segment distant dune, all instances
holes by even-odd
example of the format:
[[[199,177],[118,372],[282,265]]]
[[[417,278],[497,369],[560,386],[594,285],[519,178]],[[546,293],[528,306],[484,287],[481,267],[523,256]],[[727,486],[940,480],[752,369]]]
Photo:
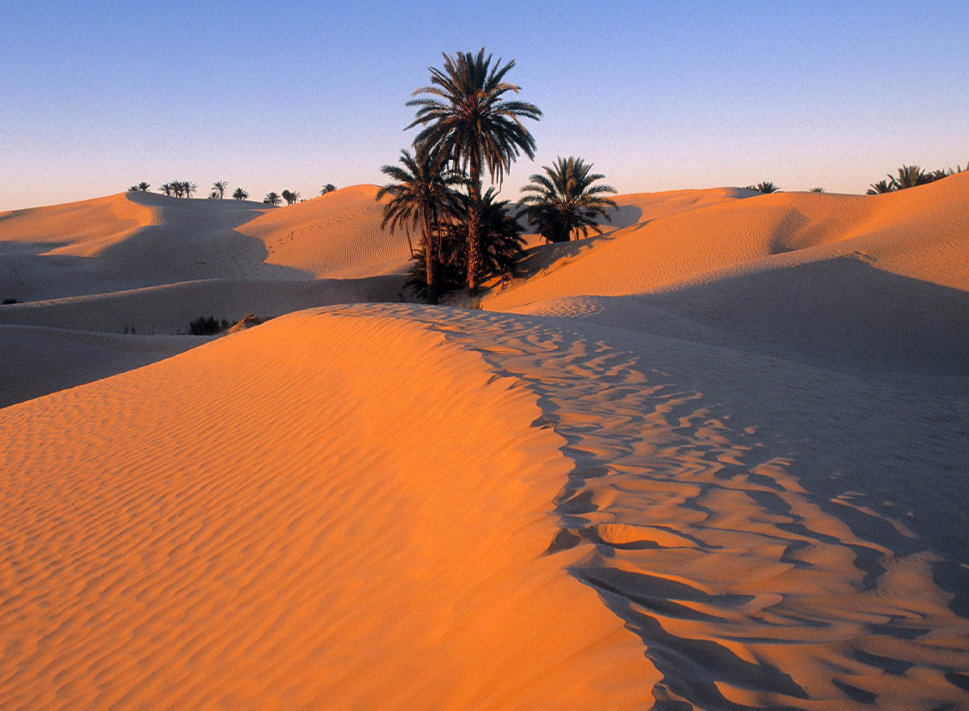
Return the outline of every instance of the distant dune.
[[[0,307],[0,649],[0,709],[774,709],[969,709],[969,471],[969,172],[919,187],[880,196],[775,193],[726,188],[618,196],[620,208],[600,236],[530,249],[520,278],[483,294],[481,309],[401,303],[408,242],[381,230],[375,186],[356,186],[283,209],[238,201],[181,200],[135,193],[0,215],[0,296],[20,301]],[[276,319],[216,339],[181,335],[198,315],[238,320],[247,311]]]

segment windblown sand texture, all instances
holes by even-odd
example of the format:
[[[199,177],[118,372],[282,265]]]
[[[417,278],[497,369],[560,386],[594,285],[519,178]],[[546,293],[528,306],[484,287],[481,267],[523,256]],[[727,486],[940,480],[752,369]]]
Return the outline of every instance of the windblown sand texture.
[[[25,302],[0,307],[0,649],[0,709],[969,709],[969,250],[968,173],[894,194],[869,197],[718,189],[621,196],[614,224],[600,237],[532,249],[522,277],[484,297],[481,310],[387,302],[401,292],[407,241],[381,232],[372,186],[353,187],[287,208],[131,194],[0,215],[0,295]],[[215,307],[279,317],[215,340],[174,334],[199,314],[234,316]]]

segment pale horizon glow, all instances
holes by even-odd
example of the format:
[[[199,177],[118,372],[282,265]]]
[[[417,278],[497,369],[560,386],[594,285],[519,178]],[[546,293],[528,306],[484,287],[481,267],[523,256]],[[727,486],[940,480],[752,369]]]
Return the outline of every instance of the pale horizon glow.
[[[522,87],[521,98],[539,106],[545,116],[529,125],[539,147],[534,161],[519,159],[504,183],[503,197],[514,199],[527,177],[560,156],[580,155],[622,193],[743,185],[769,179],[783,189],[857,193],[905,163],[935,169],[967,164],[966,118],[969,114],[969,67],[963,42],[969,31],[969,12],[960,2],[852,3],[837,7],[802,4],[759,6],[737,3],[674,5],[564,2],[551,6],[501,2],[443,9],[437,3],[277,3],[270,8],[245,2],[228,7],[188,4],[104,8],[99,2],[54,2],[40,10],[27,4],[6,9],[0,52],[5,110],[0,145],[0,211],[67,202],[116,193],[144,179],[154,191],[172,179],[193,181],[204,199],[217,179],[247,190],[252,201],[287,188],[313,198],[324,184],[383,183],[380,165],[394,162],[416,133],[403,131],[414,115],[404,102],[429,80],[427,66],[440,66],[442,52],[486,50],[517,64],[506,78]]]

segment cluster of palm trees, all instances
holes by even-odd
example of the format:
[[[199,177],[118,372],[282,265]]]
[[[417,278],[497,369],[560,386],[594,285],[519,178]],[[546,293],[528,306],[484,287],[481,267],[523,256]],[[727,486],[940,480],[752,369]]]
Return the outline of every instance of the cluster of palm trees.
[[[182,198],[189,198],[198,190],[198,186],[193,182],[176,180],[163,184],[159,190],[167,196]],[[301,193],[284,189],[280,195],[274,192],[268,193],[262,202],[277,207],[284,199],[288,206],[300,201]],[[229,183],[225,180],[218,180],[213,183],[208,199],[224,199]],[[247,200],[249,196],[248,192],[241,187],[237,187],[230,197],[237,200]],[[143,181],[129,187],[127,191],[138,191],[147,192],[151,185],[147,182]],[[324,195],[337,189],[334,185],[328,183],[322,187],[320,195]]]
[[[198,185],[190,181],[172,181],[162,185],[159,190],[167,196],[191,198],[193,193],[198,189]]]
[[[892,192],[933,182],[949,176],[969,169],[969,162],[963,169],[957,165],[955,169],[951,168],[927,172],[917,165],[904,165],[899,168],[895,176],[888,174],[887,178],[871,184],[866,194],[871,195]]]
[[[434,303],[441,287],[448,288],[463,283],[474,294],[484,277],[495,273],[508,276],[522,252],[521,228],[507,201],[498,200],[498,191],[493,187],[483,191],[483,174],[499,185],[521,153],[534,159],[535,141],[522,120],[538,120],[543,114],[535,105],[507,97],[521,89],[504,78],[516,63],[496,61],[482,49],[477,53],[443,54],[444,68],[430,68],[431,85],[416,90],[407,105],[417,107],[415,119],[405,128],[421,127],[411,150],[402,150],[398,165],[385,165],[380,170],[392,180],[378,191],[377,199],[390,198],[384,205],[383,225],[395,229],[415,229],[420,235],[420,249],[411,251],[424,268],[415,270],[410,281]],[[579,158],[560,159],[542,175],[533,175],[522,202],[523,212],[549,240],[569,239],[573,230],[595,224],[593,217],[598,214],[608,217],[607,208],[616,204],[601,194],[614,191],[613,187],[591,184],[602,178]],[[569,217],[563,217],[552,205],[569,210]]]

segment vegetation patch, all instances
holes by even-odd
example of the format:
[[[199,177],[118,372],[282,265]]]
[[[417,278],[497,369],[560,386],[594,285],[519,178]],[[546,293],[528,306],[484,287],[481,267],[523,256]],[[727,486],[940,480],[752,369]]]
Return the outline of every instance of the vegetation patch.
[[[225,330],[230,326],[230,322],[226,319],[217,320],[211,315],[207,317],[202,316],[190,322],[189,327],[190,334],[202,336],[209,335],[213,335]]]

